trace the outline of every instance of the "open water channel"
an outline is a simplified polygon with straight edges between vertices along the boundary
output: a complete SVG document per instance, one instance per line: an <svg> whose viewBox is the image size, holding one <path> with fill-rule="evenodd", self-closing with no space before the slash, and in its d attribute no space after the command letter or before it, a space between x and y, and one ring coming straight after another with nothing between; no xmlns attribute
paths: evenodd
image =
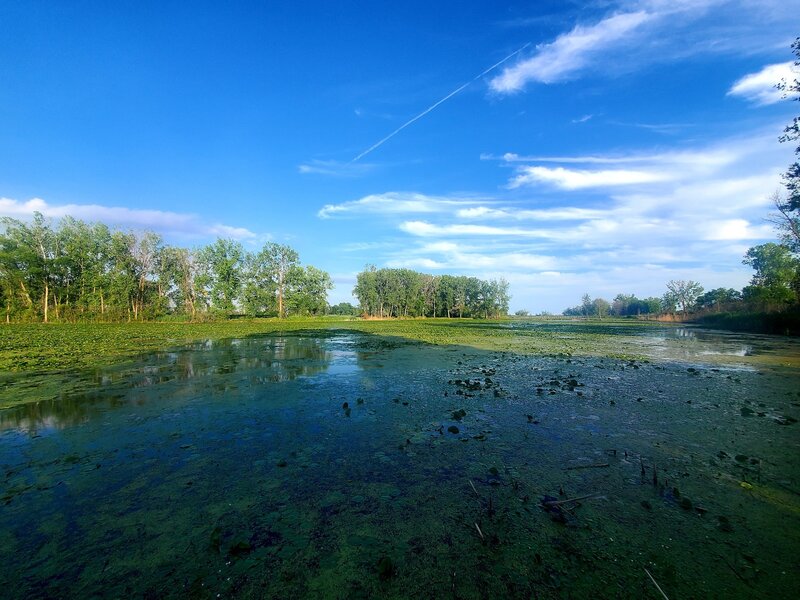
<svg viewBox="0 0 800 600"><path fill-rule="evenodd" d="M800 343L782 338L725 334L685 328L625 328L616 333L648 360L527 356L455 346L440 347L346 331L256 337L198 344L81 374L67 391L0 412L0 588L3 598L175 597L222 598L360 597L541 598L661 598L651 576L670 598L787 598L800 596L800 377L795 366ZM563 328L563 335L582 335L581 327Z"/></svg>

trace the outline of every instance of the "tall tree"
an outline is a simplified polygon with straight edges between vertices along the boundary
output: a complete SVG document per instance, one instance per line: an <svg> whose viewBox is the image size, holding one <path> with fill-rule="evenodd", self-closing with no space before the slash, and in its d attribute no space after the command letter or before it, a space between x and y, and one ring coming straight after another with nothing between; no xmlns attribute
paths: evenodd
<svg viewBox="0 0 800 600"><path fill-rule="evenodd" d="M327 307L327 292L334 287L328 273L312 266L303 267L296 265L291 268L286 278L286 292L285 307L287 314L304 315L319 315L324 314Z"/></svg>
<svg viewBox="0 0 800 600"><path fill-rule="evenodd" d="M691 309L700 295L703 291L703 287L695 281L672 280L667 283L668 296L664 296L668 304L671 299L673 302L673 307L678 306L684 315Z"/></svg>
<svg viewBox="0 0 800 600"><path fill-rule="evenodd" d="M788 196L783 200L776 198L775 203L783 220L782 228L786 236L786 240L795 252L800 252L800 161L796 160L789 167L783 177L784 184L788 192ZM777 87L784 93L784 97L791 97L795 101L800 101L800 77L796 76L792 80L779 83ZM781 142L795 142L800 140L800 116L796 116L789 125L785 127L783 135L779 138ZM794 62L795 73L800 73L800 36L791 45L796 58ZM800 158L800 143L795 149L795 156Z"/></svg>
<svg viewBox="0 0 800 600"><path fill-rule="evenodd" d="M269 249L266 245L262 250L256 253L248 253L243 262L243 273L242 306L246 314L253 316L261 314L277 314L276 284L274 274L272 270L273 266Z"/></svg>
<svg viewBox="0 0 800 600"><path fill-rule="evenodd" d="M289 246L268 242L265 246L263 251L270 271L272 274L277 296L278 312L278 316L282 319L285 315L285 299L287 280L290 270L299 263L299 257L297 252Z"/></svg>
<svg viewBox="0 0 800 600"><path fill-rule="evenodd" d="M767 309L778 308L797 300L800 289L800 260L793 255L787 246L773 243L767 243L750 248L743 259L743 263L752 267L756 271L750 283L743 291L745 299L752 303L758 304Z"/></svg>
<svg viewBox="0 0 800 600"><path fill-rule="evenodd" d="M198 259L200 263L200 272L196 282L207 291L211 305L214 309L230 313L234 311L241 292L243 249L240 243L230 239L218 239L215 243L204 247L198 251Z"/></svg>

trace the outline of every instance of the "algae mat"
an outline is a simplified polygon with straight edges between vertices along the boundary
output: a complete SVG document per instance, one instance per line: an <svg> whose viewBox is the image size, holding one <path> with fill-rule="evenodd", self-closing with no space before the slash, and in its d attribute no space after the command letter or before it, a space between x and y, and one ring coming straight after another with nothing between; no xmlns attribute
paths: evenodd
<svg viewBox="0 0 800 600"><path fill-rule="evenodd" d="M645 568L671 598L795 597L800 553L800 397L797 370L746 363L770 342L760 338L697 339L697 335L666 333L661 343L651 333L629 343L651 361L583 356L536 356L340 331L208 341L69 376L76 380L62 392L44 391L42 399L0 411L0 583L6 597L202 597L277 598L306 597L539 597L660 597Z"/></svg>

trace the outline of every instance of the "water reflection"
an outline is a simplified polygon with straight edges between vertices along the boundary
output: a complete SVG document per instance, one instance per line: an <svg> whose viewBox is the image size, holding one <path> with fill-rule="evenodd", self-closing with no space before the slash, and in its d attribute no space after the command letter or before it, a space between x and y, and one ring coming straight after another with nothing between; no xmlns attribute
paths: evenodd
<svg viewBox="0 0 800 600"><path fill-rule="evenodd" d="M680 327L670 330L671 338L682 343L678 347L683 351L685 356L733 356L740 357L751 356L755 354L753 345L742 340L739 334L684 327ZM665 341L670 339L665 337Z"/></svg>
<svg viewBox="0 0 800 600"><path fill-rule="evenodd" d="M138 363L106 368L85 374L66 389L61 390L47 398L0 411L0 431L12 429L31 435L39 435L51 430L79 425L115 409L140 406L164 397L191 401L191 397L204 394L203 390L225 391L291 381L298 378L351 373L359 369L363 357L350 348L352 340L340 337L326 338L294 337L255 337L251 338L199 342L179 351L154 353Z"/></svg>
<svg viewBox="0 0 800 600"><path fill-rule="evenodd" d="M774 354L797 354L797 345L793 340L774 336L756 335L705 329L699 327L628 323L601 323L568 321L564 322L555 321L538 323L512 322L509 327L513 329L531 330L549 333L564 339L578 338L583 335L597 336L598 340L614 338L622 348L623 343L632 344L649 355L660 358L692 360L701 357L745 357Z"/></svg>

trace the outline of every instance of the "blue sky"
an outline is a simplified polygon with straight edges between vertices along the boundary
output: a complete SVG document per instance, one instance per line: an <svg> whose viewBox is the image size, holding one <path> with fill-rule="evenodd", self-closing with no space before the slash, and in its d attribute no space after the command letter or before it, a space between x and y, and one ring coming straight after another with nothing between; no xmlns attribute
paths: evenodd
<svg viewBox="0 0 800 600"><path fill-rule="evenodd" d="M232 2L0 2L0 214L26 219L36 209L54 218L67 214L132 229L155 229L170 243L196 247L224 235L255 249L269 239L294 246L304 262L330 271L336 284L330 301L348 301L356 273L368 264L509 280L513 308L557 312L578 302L583 292L610 299L619 292L661 296L669 279L695 279L707 287L743 287L751 275L740 259L748 247L775 238L766 218L781 175L793 158L791 147L776 140L799 106L778 96L772 86L782 77L792 77L790 44L799 33L800 0L663 0L575 2Z"/></svg>

